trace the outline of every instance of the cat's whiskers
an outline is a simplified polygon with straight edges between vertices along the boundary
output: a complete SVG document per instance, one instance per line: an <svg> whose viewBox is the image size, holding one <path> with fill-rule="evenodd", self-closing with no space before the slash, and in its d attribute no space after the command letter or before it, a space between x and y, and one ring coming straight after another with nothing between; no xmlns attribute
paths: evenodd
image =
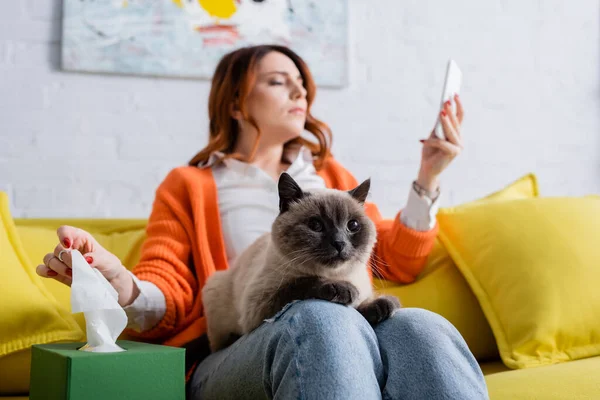
<svg viewBox="0 0 600 400"><path fill-rule="evenodd" d="M303 255L303 254L297 257L290 259L289 258L290 256L305 252L307 250L303 249L297 249L299 250L292 251L286 254L279 257L279 261L281 261L285 259L288 259L284 264L281 265L288 267L295 261Z"/></svg>
<svg viewBox="0 0 600 400"><path fill-rule="evenodd" d="M387 266L387 265L384 260L380 260L382 259L374 253L372 253L369 257L368 261L373 267L379 270L381 267L377 264L379 263L383 264Z"/></svg>
<svg viewBox="0 0 600 400"><path fill-rule="evenodd" d="M382 258L378 256L375 250L375 247L371 253L370 252L370 257L374 257L376 258L383 263L386 263Z"/></svg>
<svg viewBox="0 0 600 400"><path fill-rule="evenodd" d="M297 260L301 258L305 254L300 254L300 255L289 260L281 265L281 269L280 271L281 275L281 279L276 291L277 293L281 287L286 277L291 274L287 274L290 266ZM293 251L285 255L280 257L280 261L292 254L303 253L305 252L305 249L298 249L300 250ZM309 259L306 260L302 262L297 266L300 267L310 260Z"/></svg>
<svg viewBox="0 0 600 400"><path fill-rule="evenodd" d="M289 271L285 270L283 270L281 275L281 279L279 283L275 292L278 292L285 280L286 282L286 278L292 275L287 273ZM308 260L306 260L297 265L300 267L304 265ZM287 266L291 265L289 264L291 263L287 263Z"/></svg>
<svg viewBox="0 0 600 400"><path fill-rule="evenodd" d="M382 273L379 268L380 267L377 267L373 260L369 260L368 263L371 268L373 275L380 279L385 279Z"/></svg>
<svg viewBox="0 0 600 400"><path fill-rule="evenodd" d="M370 258L373 258L381 264L389 268L390 267L388 263L383 259L380 257L374 252L372 252L370 256Z"/></svg>
<svg viewBox="0 0 600 400"><path fill-rule="evenodd" d="M373 271L377 276L377 277L381 279L385 279L383 275L381 267L378 266L377 263L378 262L389 268L390 267L388 263L380 257L374 252L373 253L372 251L370 259L369 257L369 263Z"/></svg>

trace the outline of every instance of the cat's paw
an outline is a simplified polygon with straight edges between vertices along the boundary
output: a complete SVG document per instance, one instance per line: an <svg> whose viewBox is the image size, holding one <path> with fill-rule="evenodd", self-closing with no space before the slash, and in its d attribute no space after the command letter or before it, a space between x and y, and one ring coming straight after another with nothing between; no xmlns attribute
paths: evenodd
<svg viewBox="0 0 600 400"><path fill-rule="evenodd" d="M367 300L356 308L371 325L375 325L391 317L395 311L401 307L399 300L394 296L385 295L371 300Z"/></svg>
<svg viewBox="0 0 600 400"><path fill-rule="evenodd" d="M358 289L352 284L348 282L338 281L333 281L331 282L327 282L321 285L318 289L318 298L321 299L344 305L350 304L358 298L359 294Z"/></svg>

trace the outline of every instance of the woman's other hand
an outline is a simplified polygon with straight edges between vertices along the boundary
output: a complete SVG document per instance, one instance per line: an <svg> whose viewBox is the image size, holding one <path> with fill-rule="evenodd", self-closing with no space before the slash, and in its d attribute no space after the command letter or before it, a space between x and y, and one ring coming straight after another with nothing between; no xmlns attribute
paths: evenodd
<svg viewBox="0 0 600 400"><path fill-rule="evenodd" d="M423 144L421 164L417 180L417 183L422 187L430 191L435 191L439 185L439 176L446 168L455 157L459 155L463 148L463 143L461 133L461 126L464 115L464 110L460 99L457 94L454 98L456 106L456 116L452 111L450 101L446 102L440 114L440 118L446 140L437 138L433 129L427 140L420 140Z"/></svg>

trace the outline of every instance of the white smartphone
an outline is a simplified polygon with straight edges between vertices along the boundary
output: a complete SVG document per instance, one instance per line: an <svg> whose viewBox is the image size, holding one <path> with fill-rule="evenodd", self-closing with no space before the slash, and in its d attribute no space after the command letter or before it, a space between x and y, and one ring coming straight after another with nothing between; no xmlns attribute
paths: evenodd
<svg viewBox="0 0 600 400"><path fill-rule="evenodd" d="M443 107L444 103L449 100L451 101L451 108L453 113L456 114L456 105L454 101L454 95L459 94L462 81L462 73L455 61L451 58L448 62L446 72L444 86L443 88L440 106L440 112ZM446 139L444 134L442 125L438 114L437 122L434 130L437 137L441 139Z"/></svg>

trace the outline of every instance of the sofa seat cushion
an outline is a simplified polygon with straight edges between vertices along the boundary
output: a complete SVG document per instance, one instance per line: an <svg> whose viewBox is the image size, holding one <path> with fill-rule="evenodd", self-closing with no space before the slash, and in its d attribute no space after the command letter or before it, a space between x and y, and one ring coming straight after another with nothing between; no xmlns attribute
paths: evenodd
<svg viewBox="0 0 600 400"><path fill-rule="evenodd" d="M532 368L513 370L508 368L500 361L481 364L489 390L491 400L503 399L520 400L583 400L600 399L600 356Z"/></svg>

